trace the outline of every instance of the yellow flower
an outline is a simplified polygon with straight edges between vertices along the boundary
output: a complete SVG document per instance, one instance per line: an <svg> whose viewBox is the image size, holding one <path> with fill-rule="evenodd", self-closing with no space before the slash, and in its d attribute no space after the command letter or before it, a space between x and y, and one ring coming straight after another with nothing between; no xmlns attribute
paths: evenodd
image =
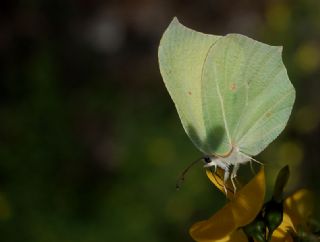
<svg viewBox="0 0 320 242"><path fill-rule="evenodd" d="M254 221L261 210L263 206L265 195L265 179L264 170L262 167L258 174L234 195L232 187L230 183L226 183L227 192L226 196L230 201L210 218L196 223L190 228L189 233L195 241L202 242L247 242L248 239L242 228ZM283 220L279 227L273 232L271 242L293 242L292 234L298 234L299 230L307 231L306 223L312 212L313 206L313 200L311 192L305 189L300 189L284 200L283 205ZM209 171L207 173L209 178L219 190L225 193L221 173L220 169L216 175Z"/></svg>
<svg viewBox="0 0 320 242"><path fill-rule="evenodd" d="M279 227L274 231L271 242L278 242L282 241L289 242L293 241L292 233L299 234L299 231L310 232L308 231L307 222L311 215L314 207L314 203L313 194L308 190L304 189L300 189L284 200L284 211L283 220Z"/></svg>
<svg viewBox="0 0 320 242"><path fill-rule="evenodd" d="M265 182L264 169L262 168L256 176L233 196L232 191L227 193L227 197L231 199L227 204L210 218L207 220L195 223L190 229L190 234L195 241L202 242L210 242L214 241L225 242L229 241L246 242L247 238L242 229L239 229L253 221L261 209L264 201L265 193ZM210 172L206 172L209 178L223 193L224 191L219 175L214 175ZM226 184L227 188L231 186Z"/></svg>

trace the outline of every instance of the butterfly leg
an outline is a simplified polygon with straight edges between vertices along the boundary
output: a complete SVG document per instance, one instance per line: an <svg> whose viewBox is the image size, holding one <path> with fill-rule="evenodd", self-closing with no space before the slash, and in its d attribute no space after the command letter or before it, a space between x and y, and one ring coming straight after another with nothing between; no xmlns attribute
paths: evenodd
<svg viewBox="0 0 320 242"><path fill-rule="evenodd" d="M237 189L236 186L235 182L236 180L238 170L240 166L239 164L235 164L234 166L231 174L231 178L230 178L233 186L234 192L235 195Z"/></svg>
<svg viewBox="0 0 320 242"><path fill-rule="evenodd" d="M254 161L250 160L250 167L253 174L255 175L256 173L253 166L253 162Z"/></svg>
<svg viewBox="0 0 320 242"><path fill-rule="evenodd" d="M223 168L224 170L224 182L223 186L226 196L227 194L227 190L226 185L225 185L230 176L230 173L229 166L227 166Z"/></svg>

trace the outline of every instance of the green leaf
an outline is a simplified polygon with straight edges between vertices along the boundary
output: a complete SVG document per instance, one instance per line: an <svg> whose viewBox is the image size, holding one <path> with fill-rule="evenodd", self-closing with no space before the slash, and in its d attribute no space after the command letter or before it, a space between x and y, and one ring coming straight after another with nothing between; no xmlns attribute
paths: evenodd
<svg viewBox="0 0 320 242"><path fill-rule="evenodd" d="M290 174L289 166L287 165L281 169L278 174L275 184L273 195L273 199L278 202L281 202L283 198L283 192L284 188L288 181Z"/></svg>
<svg viewBox="0 0 320 242"><path fill-rule="evenodd" d="M159 48L159 61L161 73L166 86L175 104L183 126L192 141L205 154L217 154L222 156L230 153L234 147L239 151L249 155L257 155L271 142L277 137L284 128L290 115L295 97L295 91L288 78L286 70L281 58L282 47L269 46L239 34L229 34L225 36L209 35L194 31L182 26L175 17L162 37ZM241 162L239 156L235 155L233 158L235 163Z"/></svg>

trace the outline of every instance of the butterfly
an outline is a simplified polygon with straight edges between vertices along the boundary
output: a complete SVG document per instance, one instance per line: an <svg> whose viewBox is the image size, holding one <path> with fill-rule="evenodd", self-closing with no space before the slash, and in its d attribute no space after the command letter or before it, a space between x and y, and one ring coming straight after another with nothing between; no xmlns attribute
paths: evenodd
<svg viewBox="0 0 320 242"><path fill-rule="evenodd" d="M158 51L158 55L160 71L166 87L175 105L184 129L193 143L203 154L202 159L205 163L204 167L221 167L224 171L224 182L230 178L235 189L234 180L240 165L252 161L256 161L253 157L257 155L267 147L284 129L290 116L295 98L295 90L288 77L286 69L282 61L282 47L267 45L240 34L228 34L224 36L220 36L201 33L188 28L179 23L178 19L174 18L162 36Z"/></svg>

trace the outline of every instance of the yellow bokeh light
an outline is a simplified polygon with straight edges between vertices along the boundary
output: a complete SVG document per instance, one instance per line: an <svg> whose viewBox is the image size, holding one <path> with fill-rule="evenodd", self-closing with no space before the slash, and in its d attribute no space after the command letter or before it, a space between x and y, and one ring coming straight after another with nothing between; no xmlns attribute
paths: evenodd
<svg viewBox="0 0 320 242"><path fill-rule="evenodd" d="M266 19L269 26L274 30L282 32L282 31L286 30L289 24L290 24L291 14L290 9L286 4L282 3L273 3L268 6L266 13Z"/></svg>
<svg viewBox="0 0 320 242"><path fill-rule="evenodd" d="M282 144L278 152L278 160L291 165L289 166L294 166L299 165L303 158L304 154L303 150L300 144L296 143L298 142L289 141Z"/></svg>
<svg viewBox="0 0 320 242"><path fill-rule="evenodd" d="M301 170L300 169L300 165L303 160L304 156L304 151L302 145L297 142L292 141L288 141L280 145L277 155L277 159L278 163L281 167L284 165L289 165L290 167L290 185L294 186L296 184L300 181Z"/></svg>
<svg viewBox="0 0 320 242"><path fill-rule="evenodd" d="M0 193L0 220L6 220L10 218L12 214L10 205L6 197L3 193Z"/></svg>
<svg viewBox="0 0 320 242"><path fill-rule="evenodd" d="M302 71L306 73L311 73L318 69L320 66L320 62L319 45L318 47L315 43L309 42L305 43L298 48L294 56L294 60L297 67L298 68Z"/></svg>
<svg viewBox="0 0 320 242"><path fill-rule="evenodd" d="M159 165L162 164L167 163L167 162L176 160L176 154L172 143L173 142L168 139L164 137L158 137L149 141L147 148L147 153L148 159L154 163Z"/></svg>
<svg viewBox="0 0 320 242"><path fill-rule="evenodd" d="M313 131L318 127L320 119L318 111L312 106L308 105L310 106L305 106L296 111L294 119L294 125L295 129L301 133L309 133Z"/></svg>

